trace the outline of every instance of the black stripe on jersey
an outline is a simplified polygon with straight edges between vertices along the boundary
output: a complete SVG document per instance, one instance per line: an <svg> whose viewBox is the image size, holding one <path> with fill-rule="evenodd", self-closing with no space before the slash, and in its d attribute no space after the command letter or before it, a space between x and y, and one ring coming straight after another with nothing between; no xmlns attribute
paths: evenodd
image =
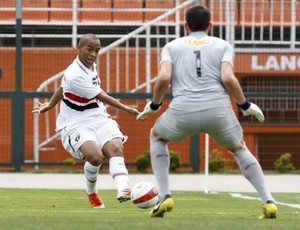
<svg viewBox="0 0 300 230"><path fill-rule="evenodd" d="M77 111L81 111L81 112L85 110L96 108L100 107L99 106L96 102L91 103L84 106L81 106L73 103L65 99L62 99L62 100L66 105L72 109L76 110Z"/></svg>

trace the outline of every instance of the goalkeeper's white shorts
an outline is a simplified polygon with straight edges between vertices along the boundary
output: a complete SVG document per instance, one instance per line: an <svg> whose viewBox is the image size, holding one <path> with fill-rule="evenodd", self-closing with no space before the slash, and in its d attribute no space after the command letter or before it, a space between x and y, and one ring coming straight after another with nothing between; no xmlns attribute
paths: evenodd
<svg viewBox="0 0 300 230"><path fill-rule="evenodd" d="M100 149L109 141L115 138L120 138L125 141L125 135L124 137L119 127L115 121L112 120L104 125L98 127L94 127L90 124L81 125L75 128L69 127L68 126L61 130L61 139L63 147L75 158L82 159L85 157L80 150L80 148L84 142L88 141L92 141L96 142Z"/></svg>
<svg viewBox="0 0 300 230"><path fill-rule="evenodd" d="M158 135L163 139L177 142L181 142L188 137L200 133L208 133L215 141L217 143L228 148L232 148L238 146L240 146L243 140L243 131L231 107L225 106L227 107L220 107L217 109L208 109L200 111L191 112L191 111L185 113L182 111L179 113L171 108L168 108L166 112L159 117L155 123L153 128Z"/></svg>

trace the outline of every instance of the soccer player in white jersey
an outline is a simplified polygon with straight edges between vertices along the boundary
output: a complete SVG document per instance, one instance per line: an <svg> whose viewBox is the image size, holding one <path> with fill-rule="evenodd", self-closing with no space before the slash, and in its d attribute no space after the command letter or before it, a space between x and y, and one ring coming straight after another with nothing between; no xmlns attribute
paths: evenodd
<svg viewBox="0 0 300 230"><path fill-rule="evenodd" d="M129 183L128 172L124 162L123 147L123 142L127 137L122 134L117 123L111 119L104 106L103 102L118 109L123 110L135 117L139 114L137 110L123 104L114 98L108 95L100 86L100 79L97 72L95 61L101 46L100 40L94 34L87 34L80 38L78 45L78 56L69 67L65 70L60 87L56 90L48 103L40 103L32 112L43 113L53 108L61 99L60 108L60 112L57 118L56 125L56 130L61 133L61 138L63 146L73 157L85 160L84 168L84 172L86 179L86 189L92 208L105 208L104 204L99 195L96 183L99 170L103 159L103 154L109 161L109 171L117 186L117 199L121 202L129 200L131 188Z"/></svg>
<svg viewBox="0 0 300 230"><path fill-rule="evenodd" d="M169 152L167 144L169 141L180 142L192 135L203 132L208 133L218 144L226 147L234 156L243 174L256 189L263 205L263 212L260 218L276 218L277 209L274 200L264 180L263 172L259 163L246 146L243 137L243 132L231 106L230 97L233 97L245 116L254 115L260 122L264 122L264 115L258 106L246 100L242 89L235 76L233 68L234 62L234 52L232 47L227 41L207 35L211 27L209 9L198 5L187 9L185 27L189 35L173 40L164 46L161 56L160 67L154 89L152 101L146 104L143 112L136 118L142 120L159 110L162 104L163 97L171 84L173 98L168 108L156 121L150 133L150 152L152 168L158 184L160 198L159 202L149 214L153 217L163 217L164 213L173 209L174 205L169 186Z"/></svg>

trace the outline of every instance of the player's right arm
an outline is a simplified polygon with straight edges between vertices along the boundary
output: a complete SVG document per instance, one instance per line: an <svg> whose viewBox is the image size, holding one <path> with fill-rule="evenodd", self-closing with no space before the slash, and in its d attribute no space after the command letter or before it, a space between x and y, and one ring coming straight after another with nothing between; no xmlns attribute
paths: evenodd
<svg viewBox="0 0 300 230"><path fill-rule="evenodd" d="M63 88L60 86L59 86L54 93L51 98L49 102L41 103L39 101L37 106L33 108L32 112L35 113L44 113L55 107L58 102L63 98Z"/></svg>
<svg viewBox="0 0 300 230"><path fill-rule="evenodd" d="M137 116L137 120L144 120L147 116L155 113L159 111L161 107L164 96L171 82L172 72L172 62L165 60L160 65L160 69L155 83L153 96L152 101L149 101L145 106L143 111Z"/></svg>
<svg viewBox="0 0 300 230"><path fill-rule="evenodd" d="M153 97L152 102L156 104L161 104L162 101L171 82L172 72L172 62L165 60L167 61L163 61L160 65L160 69L158 74L157 79L155 83Z"/></svg>

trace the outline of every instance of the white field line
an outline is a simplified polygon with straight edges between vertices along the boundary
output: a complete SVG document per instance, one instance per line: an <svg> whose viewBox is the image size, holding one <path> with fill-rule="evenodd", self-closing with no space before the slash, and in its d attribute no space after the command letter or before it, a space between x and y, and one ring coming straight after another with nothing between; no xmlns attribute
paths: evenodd
<svg viewBox="0 0 300 230"><path fill-rule="evenodd" d="M87 211L81 210L54 210L34 209L28 209L25 211L32 212L38 212L59 213L106 213L119 214L122 212L118 211L114 211L105 209L99 209L85 210ZM260 202L260 198L256 197L249 196L243 195L239 193L230 193L228 194L232 197L250 200L259 200ZM281 202L276 201L276 205L277 204L293 208L300 209L300 204L292 204ZM229 215L234 215L247 214L245 213L237 213L219 212L209 213L205 212L205 214ZM13 197L7 196L0 196L0 200L3 199L10 199ZM7 211L12 212L20 212L20 210L16 209L7 209ZM46 197L49 199L61 199L61 197ZM39 197L23 197L26 199L36 199ZM84 197L79 197L76 199L87 199ZM199 214L199 212L191 213L189 211L189 214ZM292 214L299 214L298 210L297 212L293 213L289 213ZM200 199L203 200L207 200L205 199ZM186 199L182 199L180 200L184 200ZM218 200L220 199L216 199L214 200ZM45 199L45 197L42 198ZM185 214L184 211L183 214ZM181 210L176 210L179 211ZM147 213L149 212L144 212Z"/></svg>
<svg viewBox="0 0 300 230"><path fill-rule="evenodd" d="M8 209L5 211L12 212L24 212L22 211L31 212L37 212L54 213L100 213L115 214L119 214L122 212L120 211L107 211L106 209L100 208L99 209L85 210L87 211L81 210L53 210L35 209L28 209L24 210L14 209Z"/></svg>
<svg viewBox="0 0 300 230"><path fill-rule="evenodd" d="M65 197L37 197L25 196L27 197L22 197L23 201L25 199L49 199L53 200L66 199ZM0 200L3 199L15 199L15 197L5 196L0 196ZM79 197L75 198L71 198L74 200L76 200L79 199L77 200L89 199L86 197Z"/></svg>
<svg viewBox="0 0 300 230"><path fill-rule="evenodd" d="M8 209L5 211L10 212L20 212L39 213L98 213L115 214L119 214L123 213L120 211L116 211L104 209L101 208L101 209L94 210L96 209L88 210L54 210L34 209L28 209L24 210L14 209ZM179 211L181 210L176 210L176 212L179 212L183 215L224 215L247 215L247 212L181 212ZM287 214L292 215L299 215L300 213L300 212L290 212ZM142 213L148 214L150 212L146 211Z"/></svg>
<svg viewBox="0 0 300 230"><path fill-rule="evenodd" d="M228 193L233 197L245 199L252 200L260 200L259 198L255 197L247 196L237 193ZM281 202L276 201L276 205L277 204L290 207L295 208L296 208L300 209L300 204L292 204Z"/></svg>

